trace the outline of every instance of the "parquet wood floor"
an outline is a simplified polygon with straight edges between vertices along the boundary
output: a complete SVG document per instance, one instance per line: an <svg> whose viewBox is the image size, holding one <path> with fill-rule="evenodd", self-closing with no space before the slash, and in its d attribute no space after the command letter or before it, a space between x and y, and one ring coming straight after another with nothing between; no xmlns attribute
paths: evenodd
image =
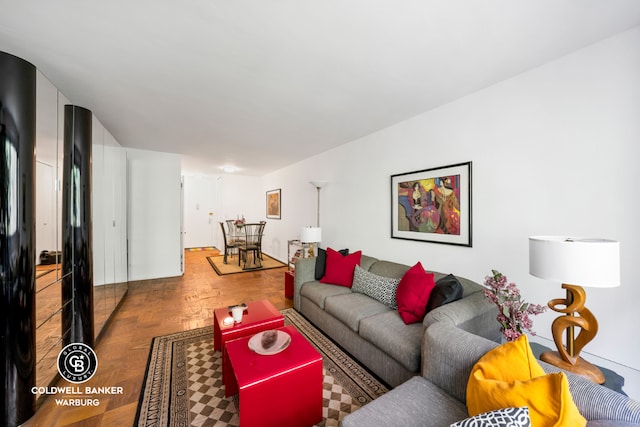
<svg viewBox="0 0 640 427"><path fill-rule="evenodd" d="M286 267L275 269L223 276L217 276L205 258L216 254L217 250L185 251L185 275L180 277L134 282L130 282L128 294L95 348L99 363L97 374L80 387L123 387L123 395L96 395L100 405L93 407L60 407L51 396L43 399L35 415L23 425L29 427L55 427L131 426L134 420L152 338L159 335L206 326L213 321L213 310L218 307L259 299L268 298L277 309L292 308L292 301L284 297L284 273ZM65 380L58 380L57 387L74 386Z"/></svg>

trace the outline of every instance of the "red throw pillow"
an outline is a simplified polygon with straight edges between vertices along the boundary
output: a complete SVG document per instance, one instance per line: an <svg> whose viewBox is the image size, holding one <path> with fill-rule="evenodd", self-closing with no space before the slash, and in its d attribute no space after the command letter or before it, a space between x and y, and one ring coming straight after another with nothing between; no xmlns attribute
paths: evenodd
<svg viewBox="0 0 640 427"><path fill-rule="evenodd" d="M327 254L325 274L320 280L321 283L325 283L339 285L347 287L351 287L352 285L355 266L360 264L361 258L361 250L348 255L343 256L342 254L330 248L327 248Z"/></svg>
<svg viewBox="0 0 640 427"><path fill-rule="evenodd" d="M431 292L435 286L434 277L434 273L427 273L419 261L405 273L400 282L397 289L396 298L399 313L405 324L421 322L426 313L426 308Z"/></svg>

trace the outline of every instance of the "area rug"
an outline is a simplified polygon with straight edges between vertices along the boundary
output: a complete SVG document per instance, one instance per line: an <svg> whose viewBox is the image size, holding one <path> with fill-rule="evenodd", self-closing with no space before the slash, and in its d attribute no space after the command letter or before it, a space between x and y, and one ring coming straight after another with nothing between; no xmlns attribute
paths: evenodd
<svg viewBox="0 0 640 427"><path fill-rule="evenodd" d="M213 326L153 338L147 369L141 392L134 425L139 427L216 426L239 426L237 395L225 399L221 368L221 353L213 350ZM323 356L323 421L317 426L337 426L344 416L387 392L386 387L293 309L282 310L285 317L285 323L296 327Z"/></svg>
<svg viewBox="0 0 640 427"><path fill-rule="evenodd" d="M263 254L263 258L261 261L261 267L254 265L248 265L248 269L243 269L243 262L239 267L238 262L238 255L236 254L232 257L227 257L227 264L224 264L222 255L218 256L209 256L207 259L214 270L219 275L224 275L264 270L276 268L285 267L285 264L267 255ZM253 257L249 256L250 260Z"/></svg>

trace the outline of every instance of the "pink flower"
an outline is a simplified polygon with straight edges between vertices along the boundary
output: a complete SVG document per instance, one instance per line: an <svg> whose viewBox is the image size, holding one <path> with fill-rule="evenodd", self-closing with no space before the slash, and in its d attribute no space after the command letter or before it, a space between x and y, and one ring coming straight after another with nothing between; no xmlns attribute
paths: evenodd
<svg viewBox="0 0 640 427"><path fill-rule="evenodd" d="M524 333L529 332L532 336L536 333L532 330L533 322L530 316L536 315L545 311L547 307L542 306L538 304L530 304L523 301L518 288L515 283L508 283L507 277L495 270L492 271L493 276L486 276L485 281L486 288L482 292L490 302L497 305L498 311L497 320L501 326L501 332L506 341L512 341L516 339Z"/></svg>

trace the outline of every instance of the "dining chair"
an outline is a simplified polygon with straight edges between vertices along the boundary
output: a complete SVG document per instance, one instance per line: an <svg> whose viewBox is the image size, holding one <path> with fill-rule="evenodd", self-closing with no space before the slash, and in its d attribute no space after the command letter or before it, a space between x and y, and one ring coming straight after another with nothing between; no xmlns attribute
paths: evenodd
<svg viewBox="0 0 640 427"><path fill-rule="evenodd" d="M259 257L262 261L263 259L262 246L262 242L264 231L266 225L266 221L260 221L261 228L259 229L258 248Z"/></svg>
<svg viewBox="0 0 640 427"><path fill-rule="evenodd" d="M231 235L225 227L225 223L221 222L220 223L224 240L224 252L223 263L227 265L227 259L228 255L233 255L233 250L238 248L240 242Z"/></svg>
<svg viewBox="0 0 640 427"><path fill-rule="evenodd" d="M225 220L225 222L227 226L227 231L229 237L234 238L237 236L237 228L234 223L234 220Z"/></svg>
<svg viewBox="0 0 640 427"><path fill-rule="evenodd" d="M260 247L261 239L261 231L264 227L264 225L260 223L246 223L242 228L244 232L244 241L238 243L239 256L238 259L238 266L243 260L243 269L262 268L261 259L261 251ZM248 263L249 253L251 253L253 261L252 263Z"/></svg>

